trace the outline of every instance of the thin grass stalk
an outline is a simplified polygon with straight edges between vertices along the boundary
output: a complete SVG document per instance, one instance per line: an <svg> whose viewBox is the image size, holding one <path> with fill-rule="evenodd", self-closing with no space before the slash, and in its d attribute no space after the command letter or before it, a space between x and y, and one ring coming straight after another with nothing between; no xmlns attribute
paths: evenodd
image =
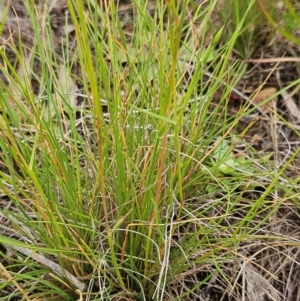
<svg viewBox="0 0 300 301"><path fill-rule="evenodd" d="M92 61L92 56L89 47L85 46L89 44L89 36L86 24L86 17L84 13L83 1L77 1L77 10L79 17L79 21L77 21L76 14L72 2L68 0L68 4L70 11L78 37L78 42L81 52L82 59L87 72L90 84L94 108L94 113L96 117L96 127L98 135L98 149L99 153L98 172L98 179L100 184L101 198L106 227L108 243L110 247L113 265L119 282L124 289L125 286L119 270L113 243L112 233L110 227L109 214L106 196L105 181L105 175L104 168L106 159L103 150L103 119L102 110L96 79L98 78L94 69ZM110 6L105 0L104 4L107 11L111 11L115 14L115 9L112 2Z"/></svg>

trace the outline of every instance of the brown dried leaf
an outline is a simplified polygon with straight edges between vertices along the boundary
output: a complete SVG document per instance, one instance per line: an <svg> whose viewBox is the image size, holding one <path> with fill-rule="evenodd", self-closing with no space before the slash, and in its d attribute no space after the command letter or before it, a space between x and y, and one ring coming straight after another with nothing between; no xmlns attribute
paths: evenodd
<svg viewBox="0 0 300 301"><path fill-rule="evenodd" d="M75 26L72 24L68 24L63 26L62 27L62 28L64 32L66 35L71 33L75 31Z"/></svg>
<svg viewBox="0 0 300 301"><path fill-rule="evenodd" d="M252 103L258 106L260 110L264 113L269 113L273 111L275 105L277 100L277 96L273 98L272 98L267 102L264 101L269 98L277 92L277 89L273 87L269 87L271 88L266 88L261 90L253 96Z"/></svg>
<svg viewBox="0 0 300 301"><path fill-rule="evenodd" d="M58 75L57 90L57 96L60 97L62 96L67 103L73 108L77 107L77 97L76 93L78 90L78 88L75 82L72 78L69 70L67 70L64 66L60 66Z"/></svg>
<svg viewBox="0 0 300 301"><path fill-rule="evenodd" d="M256 145L258 145L262 140L262 136L260 134L256 133L256 135L255 133L251 140L251 144Z"/></svg>
<svg viewBox="0 0 300 301"><path fill-rule="evenodd" d="M64 108L66 103L67 103L69 107L73 108L77 108L77 96L78 88L76 82L72 78L69 70L67 70L63 65L59 66L58 75L57 79L55 92L53 96L56 102L50 101L48 103L48 109L44 115L45 120L47 121L55 116L56 112L55 107L62 109Z"/></svg>
<svg viewBox="0 0 300 301"><path fill-rule="evenodd" d="M291 115L300 120L300 111L291 95L284 91L281 94L284 100L284 102Z"/></svg>

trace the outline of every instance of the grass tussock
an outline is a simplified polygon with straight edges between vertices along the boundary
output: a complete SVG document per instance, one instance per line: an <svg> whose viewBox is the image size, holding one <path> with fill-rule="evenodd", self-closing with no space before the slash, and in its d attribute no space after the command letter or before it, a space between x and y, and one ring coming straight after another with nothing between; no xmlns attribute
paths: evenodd
<svg viewBox="0 0 300 301"><path fill-rule="evenodd" d="M247 7L233 0L229 9L222 1L100 1L50 1L46 3L13 0L5 2L0 11L1 24L0 153L0 236L1 248L0 275L0 300L265 300L297 300L299 296L299 211L297 107L292 96L298 93L299 79L292 77L294 69L274 87L272 80L282 72L279 64L261 71L259 79L255 78L252 64L261 65L254 32L262 27L277 36L270 19L276 12L276 4L270 14L257 14L258 7L266 7L264 1L247 1ZM261 49L271 49L270 39L261 38ZM289 45L289 57L299 50L293 41ZM287 6L285 22L296 8ZM256 86L250 87L249 75Z"/></svg>

